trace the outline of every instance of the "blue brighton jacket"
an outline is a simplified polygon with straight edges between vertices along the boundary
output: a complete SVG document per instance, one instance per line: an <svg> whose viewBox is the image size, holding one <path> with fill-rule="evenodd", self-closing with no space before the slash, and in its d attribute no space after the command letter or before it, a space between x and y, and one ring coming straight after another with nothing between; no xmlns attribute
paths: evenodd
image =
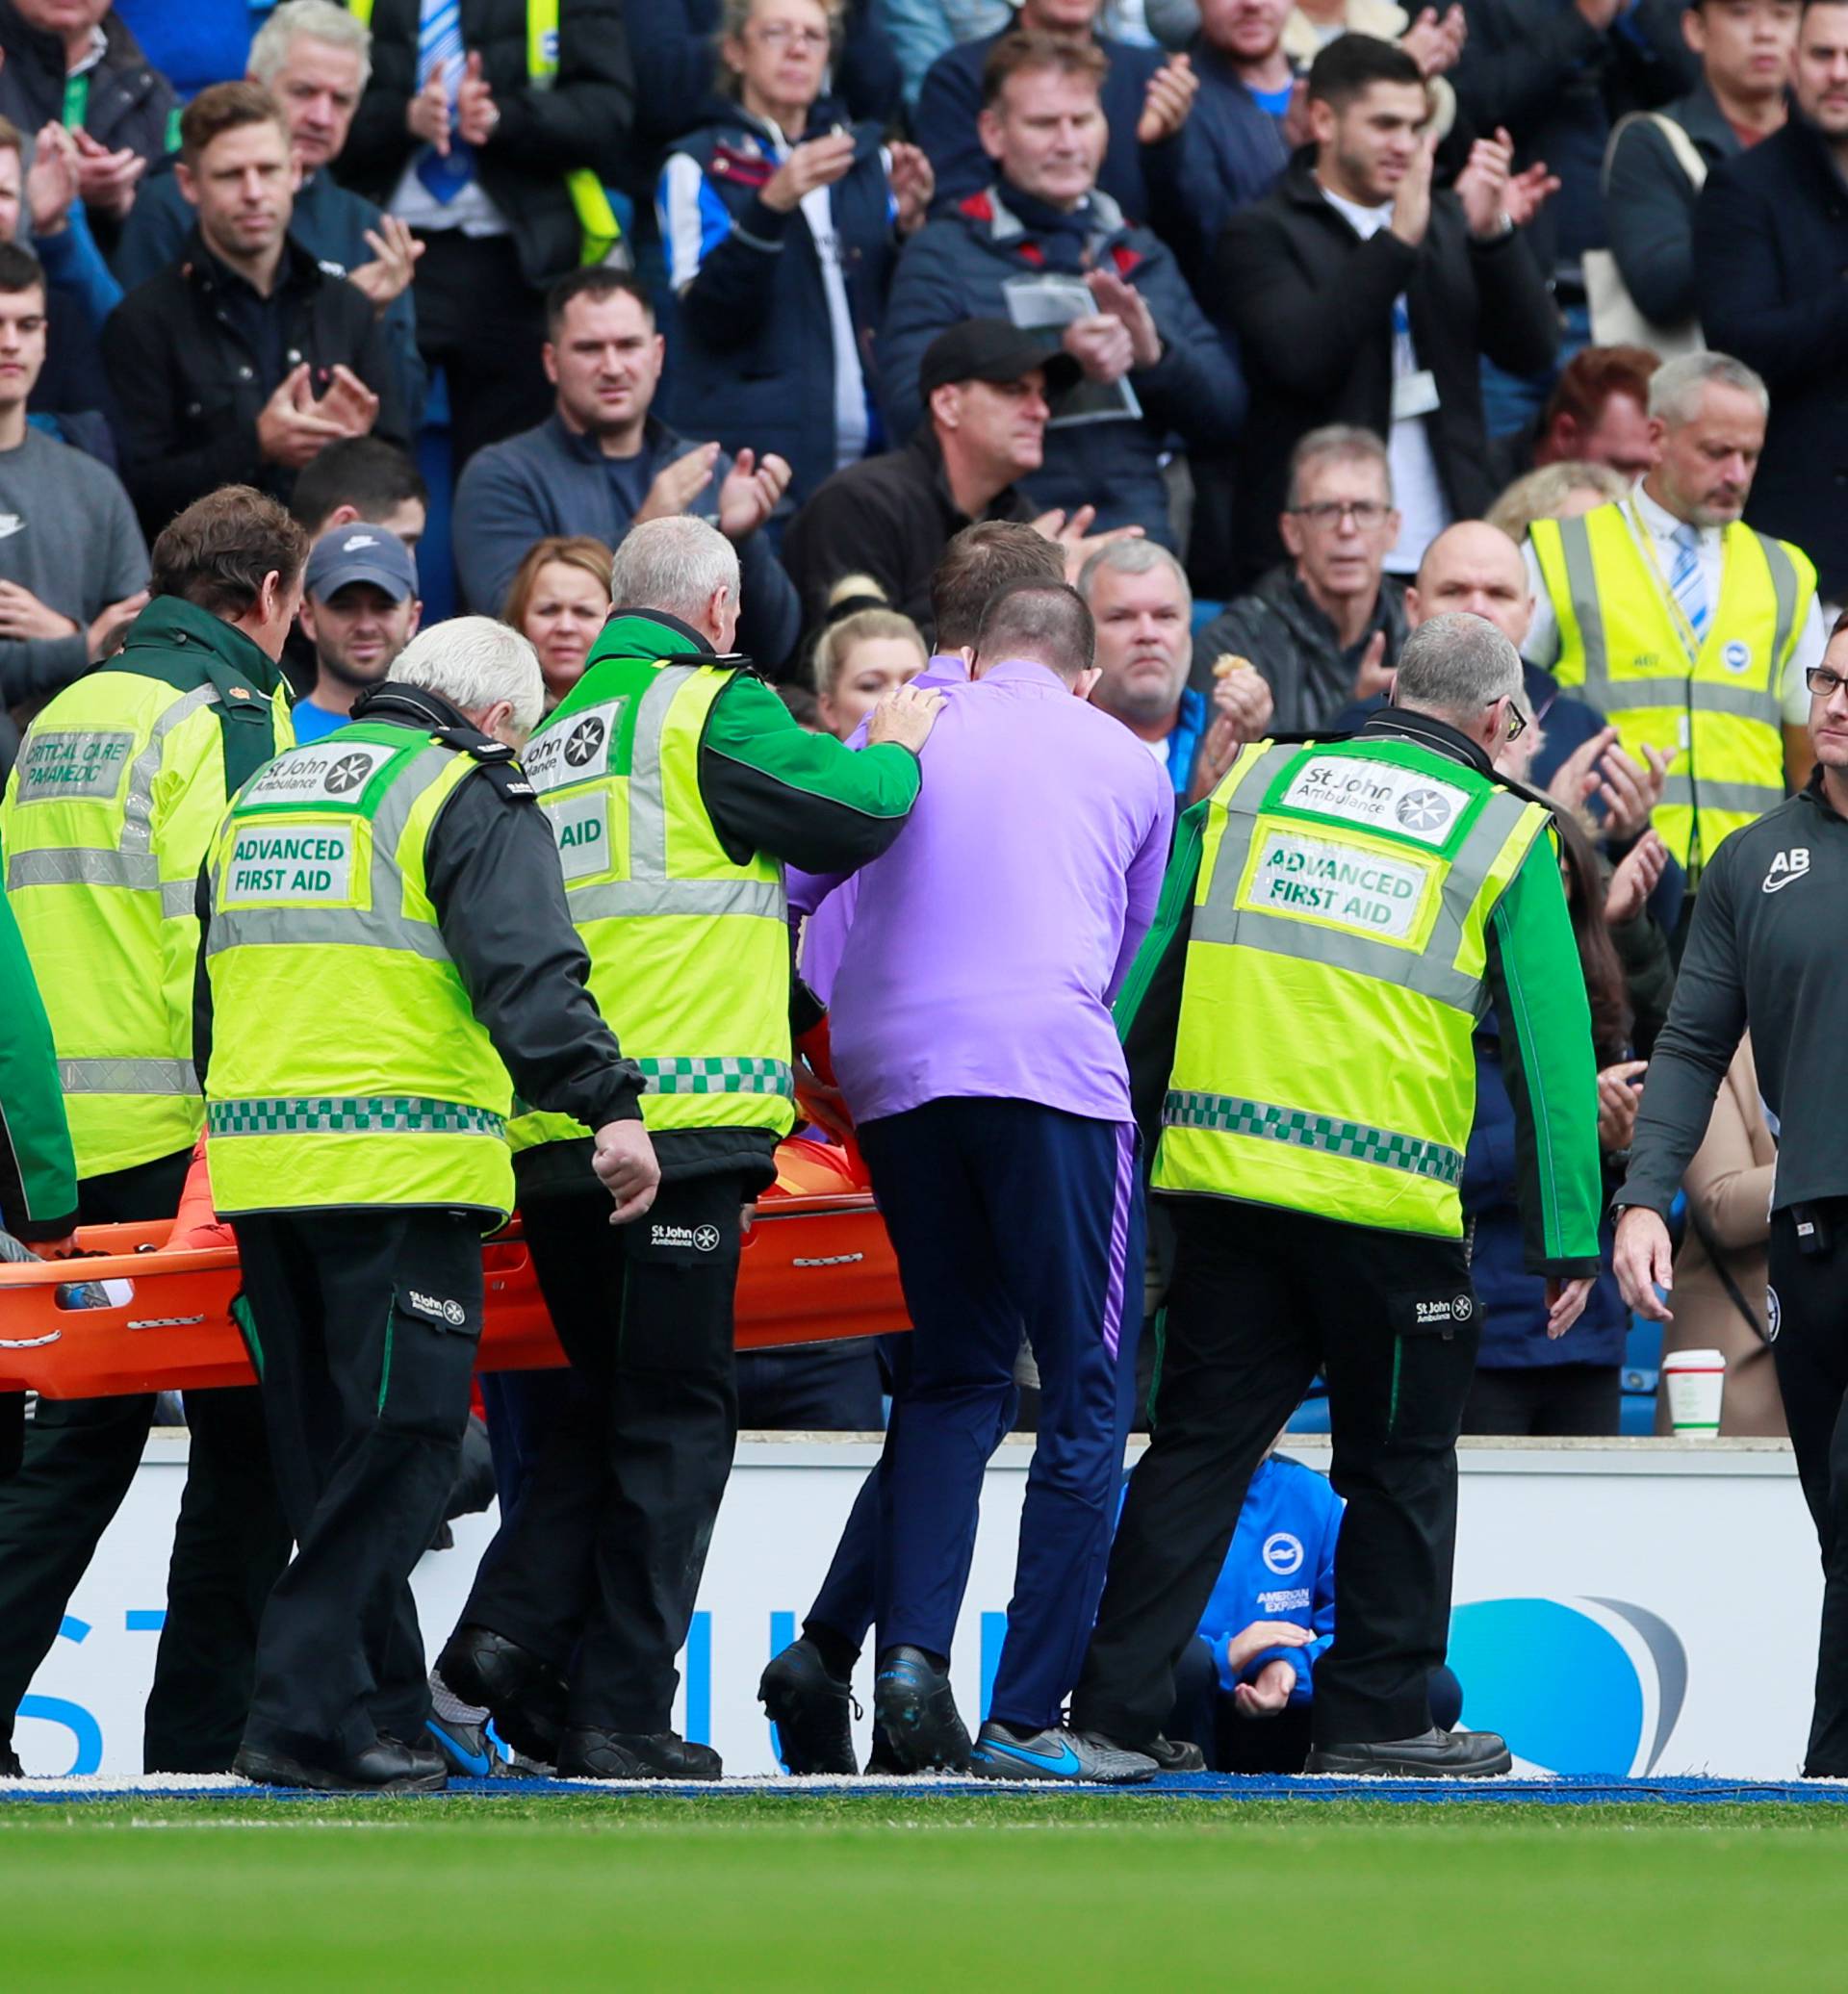
<svg viewBox="0 0 1848 1994"><path fill-rule="evenodd" d="M1251 1479L1227 1555L1196 1631L1212 1649L1222 1689L1229 1692L1275 1659L1289 1659L1297 1674L1291 1703L1311 1700L1313 1670L1334 1638L1334 1558L1344 1504L1324 1476L1290 1457L1272 1453L1259 1467ZM1227 1667L1228 1642L1254 1621L1290 1622L1315 1629L1316 1639L1301 1649L1276 1648L1261 1651L1236 1675Z"/></svg>
<svg viewBox="0 0 1848 1994"><path fill-rule="evenodd" d="M775 451L789 461L794 474L783 510L791 512L837 469L835 408L836 346L821 259L830 246L817 243L802 207L784 215L764 204L760 192L779 164L772 136L736 105L728 105L672 148L658 183L656 209L679 303L675 358L664 418L686 434L716 437L727 453ZM878 127L857 126L854 166L831 190L831 219L863 384L870 450L882 444L873 395L873 350L897 253L894 208ZM809 130L825 133L839 115L825 100L810 114Z"/></svg>

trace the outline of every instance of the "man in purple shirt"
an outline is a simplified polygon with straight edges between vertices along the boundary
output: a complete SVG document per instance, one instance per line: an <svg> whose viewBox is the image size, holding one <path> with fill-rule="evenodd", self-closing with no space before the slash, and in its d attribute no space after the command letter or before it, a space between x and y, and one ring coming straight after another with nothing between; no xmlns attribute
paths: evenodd
<svg viewBox="0 0 1848 1994"><path fill-rule="evenodd" d="M1134 738L1085 700L1095 678L1091 613L1065 584L1004 589L984 614L972 682L947 704L908 834L861 876L861 892L833 987L833 1058L896 1250L914 1327L909 1376L899 1382L881 1479L875 1711L901 1767L972 1766L996 1777L1147 1778L1153 1760L1106 1751L1058 1728L1094 1612L1131 1408L1141 1299L1142 1213L1127 1075L1108 1007L1153 914L1169 836L1172 792ZM1016 1585L988 1722L972 1755L949 1688L948 1654L967 1572L974 1514L1024 1324L1040 1370L1043 1410L1023 1516Z"/></svg>

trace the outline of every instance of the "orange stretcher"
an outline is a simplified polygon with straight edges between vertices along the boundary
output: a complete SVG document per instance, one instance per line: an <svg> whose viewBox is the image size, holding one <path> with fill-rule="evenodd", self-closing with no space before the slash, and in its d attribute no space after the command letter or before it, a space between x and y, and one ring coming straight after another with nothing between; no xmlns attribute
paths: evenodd
<svg viewBox="0 0 1848 1994"><path fill-rule="evenodd" d="M255 1382L229 1308L240 1288L237 1249L232 1244L168 1250L171 1221L155 1224L85 1228L79 1247L102 1257L0 1265L0 1391L31 1390L50 1398L121 1395L160 1390L192 1390ZM778 1148L778 1183L761 1195L741 1257L736 1314L736 1347L755 1350L909 1330L891 1245L872 1199L838 1147L796 1138ZM478 1362L482 1370L558 1367L564 1363L516 1219L483 1247L487 1308ZM58 1291L73 1283L127 1283L132 1291L107 1308L61 1305Z"/></svg>

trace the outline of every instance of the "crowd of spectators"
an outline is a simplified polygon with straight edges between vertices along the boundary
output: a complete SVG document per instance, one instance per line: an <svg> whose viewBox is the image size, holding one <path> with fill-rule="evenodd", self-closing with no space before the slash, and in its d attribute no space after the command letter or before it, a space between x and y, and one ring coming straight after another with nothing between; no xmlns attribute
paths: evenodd
<svg viewBox="0 0 1848 1994"><path fill-rule="evenodd" d="M0 0L0 774L36 708L111 653L146 600L147 544L192 498L236 481L284 501L317 542L288 662L301 736L333 729L424 622L464 609L505 618L538 648L552 703L568 694L611 606L611 551L633 524L686 513L716 524L741 558L739 646L807 725L849 739L876 699L939 654L930 579L956 534L982 522L1034 526L1096 619L1099 704L1145 745L1185 806L1263 732L1348 729L1385 695L1408 629L1450 608L1485 614L1525 650L1532 722L1512 773L1553 795L1600 1045L1607 1154L1618 1167L1700 857L1651 826L1672 790L1663 759L1604 722L1531 525L1625 509L1699 633L1724 615L1722 537L1736 517L1812 559L1824 602L1848 596L1848 0L1469 0L1412 13L1385 0ZM1535 1382L1546 1307L1514 1241L1494 1017L1477 1035L1481 1112L1467 1182L1490 1321L1476 1424L1614 1424L1626 1322L1612 1288L1572 1339L1570 1376ZM1727 1293L1762 1291L1761 1238L1704 1165L1690 1179L1689 1262ZM1712 1138L1757 1170L1770 1142L1742 1055ZM1794 729L1825 621L1806 598L1782 700ZM1741 365L1658 393L1660 364L1707 346Z"/></svg>

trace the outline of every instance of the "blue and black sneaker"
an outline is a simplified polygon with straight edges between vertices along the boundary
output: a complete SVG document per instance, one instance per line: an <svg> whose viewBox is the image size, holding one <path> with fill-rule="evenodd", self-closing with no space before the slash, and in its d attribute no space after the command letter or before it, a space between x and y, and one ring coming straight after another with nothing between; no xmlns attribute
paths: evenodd
<svg viewBox="0 0 1848 1994"><path fill-rule="evenodd" d="M487 1778L523 1777L530 1773L543 1773L544 1768L517 1764L514 1752L498 1734L491 1719L483 1723L468 1723L433 1715L425 1720L425 1730L443 1755L452 1777Z"/></svg>
<svg viewBox="0 0 1848 1994"><path fill-rule="evenodd" d="M900 1769L908 1773L968 1771L971 1741L956 1707L947 1669L937 1665L925 1651L911 1646L895 1645L879 1655L874 1687L875 1718L886 1733Z"/></svg>
<svg viewBox="0 0 1848 1994"><path fill-rule="evenodd" d="M1159 1769L1154 1758L1119 1747L1097 1735L1056 1728L1028 1732L992 1720L983 1726L971 1755L970 1770L978 1777L1001 1780L1064 1781L1120 1785L1140 1783L1153 1777Z"/></svg>

